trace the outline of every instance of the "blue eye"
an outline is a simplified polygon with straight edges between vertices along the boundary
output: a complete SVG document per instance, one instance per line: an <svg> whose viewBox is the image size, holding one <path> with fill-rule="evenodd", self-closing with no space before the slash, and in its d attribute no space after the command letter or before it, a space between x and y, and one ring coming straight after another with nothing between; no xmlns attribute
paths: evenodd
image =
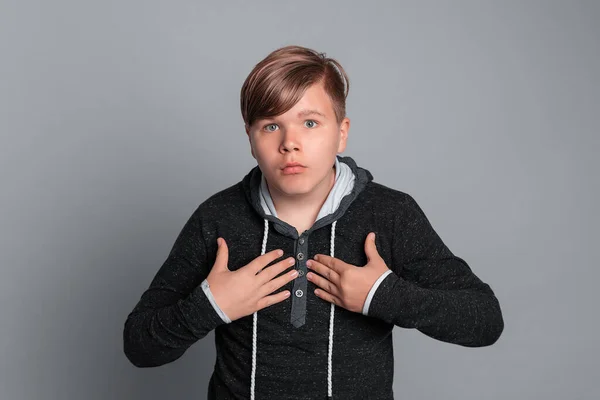
<svg viewBox="0 0 600 400"><path fill-rule="evenodd" d="M316 121L312 120L307 120L306 122L305 120L305 125L307 128L311 128L315 127L318 123ZM307 125L307 123L311 123L311 126Z"/></svg>
<svg viewBox="0 0 600 400"><path fill-rule="evenodd" d="M272 132L276 130L274 129L269 129L269 127L277 126L277 124L269 124L265 126L264 129L270 132Z"/></svg>

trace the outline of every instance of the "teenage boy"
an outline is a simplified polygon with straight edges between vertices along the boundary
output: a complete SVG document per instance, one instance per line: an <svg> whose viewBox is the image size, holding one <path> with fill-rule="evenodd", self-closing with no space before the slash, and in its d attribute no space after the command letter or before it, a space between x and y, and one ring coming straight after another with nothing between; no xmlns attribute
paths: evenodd
<svg viewBox="0 0 600 400"><path fill-rule="evenodd" d="M214 329L217 356L208 391L208 399L368 399L391 400L394 366L392 336L394 326L417 329L431 338L468 347L479 347L494 344L504 329L500 305L489 285L479 279L464 260L454 255L437 235L420 207L410 195L374 182L371 172L358 166L352 158L337 156L345 150L350 124L344 109L350 81L339 62L309 48L289 46L273 51L252 70L241 89L241 108L252 155L258 164L238 183L217 193L199 205L178 236L172 250L124 325L124 350L131 363L140 367L160 366L180 358L190 346Z"/></svg>

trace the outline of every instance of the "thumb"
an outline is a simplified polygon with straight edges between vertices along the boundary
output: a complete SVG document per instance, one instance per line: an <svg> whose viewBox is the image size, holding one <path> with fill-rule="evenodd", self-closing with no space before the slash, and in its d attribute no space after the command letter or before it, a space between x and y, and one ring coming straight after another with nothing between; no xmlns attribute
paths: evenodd
<svg viewBox="0 0 600 400"><path fill-rule="evenodd" d="M218 269L228 270L228 248L226 242L223 238L218 238L217 243L218 247L216 256L215 265Z"/></svg>
<svg viewBox="0 0 600 400"><path fill-rule="evenodd" d="M367 257L367 261L369 262L373 259L378 258L380 257L375 243L375 234L374 232L370 232L365 241L365 252Z"/></svg>

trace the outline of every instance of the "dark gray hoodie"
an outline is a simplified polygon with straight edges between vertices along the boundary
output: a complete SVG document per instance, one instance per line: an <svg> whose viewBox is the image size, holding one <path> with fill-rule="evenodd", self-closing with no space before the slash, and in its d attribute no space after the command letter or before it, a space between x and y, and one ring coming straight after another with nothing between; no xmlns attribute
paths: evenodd
<svg viewBox="0 0 600 400"><path fill-rule="evenodd" d="M167 258L125 323L124 350L130 361L138 367L159 366L176 360L194 343L214 329L217 357L208 392L209 399L377 399L393 399L394 360L391 334L394 326L416 329L435 339L468 347L486 346L495 343L504 328L499 304L491 288L474 275L467 263L447 249L412 196L374 182L370 172L360 167L349 157L337 157L336 165L352 172L352 184L338 184L340 169L336 167L336 183L314 225L301 234L270 211L264 196L264 180L257 165L238 183L210 197L199 206L183 228ZM275 262L294 255L300 276L277 291L290 290L292 295L284 301L232 322L218 308L205 281L216 258L217 237L224 237L229 247L229 270L237 270L262 254L281 247L285 254ZM365 265L364 242L370 231L376 232L376 247L389 269L374 285L362 313L351 312L320 299L314 293L316 286L306 279L306 261L318 253L329 254L358 267Z"/></svg>

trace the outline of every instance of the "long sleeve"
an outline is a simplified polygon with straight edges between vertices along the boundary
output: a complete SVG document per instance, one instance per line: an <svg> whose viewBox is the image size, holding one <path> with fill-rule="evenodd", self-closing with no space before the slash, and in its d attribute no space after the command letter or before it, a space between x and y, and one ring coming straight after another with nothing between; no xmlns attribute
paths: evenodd
<svg viewBox="0 0 600 400"><path fill-rule="evenodd" d="M387 276L389 274L393 272L391 270L387 270L387 271L381 274L381 275L376 281L373 285L368 293L367 297L363 306L362 314L367 316L369 315L368 313L369 307L373 297L381 283Z"/></svg>
<svg viewBox="0 0 600 400"><path fill-rule="evenodd" d="M123 336L125 356L137 367L150 367L159 366L173 361L181 357L192 344L201 339L218 326L225 323L211 303L201 283L208 275L212 266L203 235L199 207L185 224L167 258L133 310L128 316L124 326Z"/></svg>
<svg viewBox="0 0 600 400"><path fill-rule="evenodd" d="M214 298L210 289L210 285L207 280L205 278L201 285L203 289L206 296L213 307L218 314L225 323L229 323L233 322L231 320L219 306Z"/></svg>
<svg viewBox="0 0 600 400"><path fill-rule="evenodd" d="M490 286L479 279L464 260L453 255L434 230L423 212L412 197L407 194L406 203L401 207L396 216L393 241L391 273L386 276L373 296L368 312L369 316L376 317L403 328L415 328L428 336L438 340L468 347L482 347L495 343L503 331L504 323L499 303Z"/></svg>

